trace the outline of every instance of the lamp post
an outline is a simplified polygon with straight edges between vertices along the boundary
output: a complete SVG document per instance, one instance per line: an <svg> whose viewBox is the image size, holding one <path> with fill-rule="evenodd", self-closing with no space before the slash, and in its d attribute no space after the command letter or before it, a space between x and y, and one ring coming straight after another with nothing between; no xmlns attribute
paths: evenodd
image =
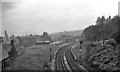
<svg viewBox="0 0 120 72"><path fill-rule="evenodd" d="M51 55L52 47L50 47L49 51L50 49L50 63L51 61Z"/></svg>
<svg viewBox="0 0 120 72"><path fill-rule="evenodd" d="M81 47L83 46L81 46L83 42L83 34L82 32L80 43L79 41L80 45L80 48L79 48L81 52Z"/></svg>

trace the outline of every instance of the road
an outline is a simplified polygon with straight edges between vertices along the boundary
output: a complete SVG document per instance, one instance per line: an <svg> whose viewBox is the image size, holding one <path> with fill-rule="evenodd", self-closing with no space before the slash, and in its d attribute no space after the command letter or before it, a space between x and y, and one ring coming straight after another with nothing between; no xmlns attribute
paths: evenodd
<svg viewBox="0 0 120 72"><path fill-rule="evenodd" d="M61 47L56 54L56 61L55 59L56 66L56 70L59 72L63 71L62 72L64 71L65 72L71 71L69 72L81 71L82 72L83 70L83 69L77 62L74 58L74 56L71 50L71 49L74 44L75 43L71 43L67 45ZM66 57L66 60L68 65L70 69L68 71L68 68L65 63L64 57Z"/></svg>

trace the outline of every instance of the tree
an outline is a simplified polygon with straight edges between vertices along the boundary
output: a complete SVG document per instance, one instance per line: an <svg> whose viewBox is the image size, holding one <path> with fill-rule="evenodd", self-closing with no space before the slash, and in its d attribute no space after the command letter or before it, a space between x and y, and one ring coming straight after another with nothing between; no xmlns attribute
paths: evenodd
<svg viewBox="0 0 120 72"><path fill-rule="evenodd" d="M115 38L113 39L118 40L116 41L120 43L119 40L120 42L120 35L119 37L120 33L119 34L120 30L119 32L120 28L119 30L120 24L119 26L120 22L120 18L117 16L115 16L115 17L111 19L111 17L108 18L110 19L109 22L104 22L103 27L103 31L105 32L102 33L102 24L100 24L92 25L84 29L83 33L85 38L85 40L90 41L94 41L103 39L102 38L102 34L104 36L104 39ZM102 17L103 21L105 21L107 20L103 17L105 16Z"/></svg>

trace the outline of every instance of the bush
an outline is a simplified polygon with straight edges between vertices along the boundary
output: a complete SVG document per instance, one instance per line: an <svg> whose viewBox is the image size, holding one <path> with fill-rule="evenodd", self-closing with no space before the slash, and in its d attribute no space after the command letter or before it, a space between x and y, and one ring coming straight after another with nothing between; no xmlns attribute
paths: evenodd
<svg viewBox="0 0 120 72"><path fill-rule="evenodd" d="M115 40L113 39L108 39L110 40L105 40L105 45L113 45L111 46L116 47L116 45L117 45Z"/></svg>
<svg viewBox="0 0 120 72"><path fill-rule="evenodd" d="M107 41L106 39L106 43L103 45L98 45L90 43L88 43L85 45L84 43L86 50L87 48L86 52L87 50L86 54L87 54L84 59L88 59L83 61L87 62L86 63L90 64L91 67L99 70L109 70L107 71L112 70L118 70L118 67L120 67L120 45L117 46L115 40L112 39Z"/></svg>

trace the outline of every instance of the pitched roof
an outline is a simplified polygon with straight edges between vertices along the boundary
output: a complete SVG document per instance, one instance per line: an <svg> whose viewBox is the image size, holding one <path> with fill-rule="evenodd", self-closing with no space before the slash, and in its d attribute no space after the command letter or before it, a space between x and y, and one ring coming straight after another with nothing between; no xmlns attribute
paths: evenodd
<svg viewBox="0 0 120 72"><path fill-rule="evenodd" d="M8 53L10 50L11 49L10 46L9 42L5 41L3 42L1 42L0 45L0 61L3 59L8 57Z"/></svg>

